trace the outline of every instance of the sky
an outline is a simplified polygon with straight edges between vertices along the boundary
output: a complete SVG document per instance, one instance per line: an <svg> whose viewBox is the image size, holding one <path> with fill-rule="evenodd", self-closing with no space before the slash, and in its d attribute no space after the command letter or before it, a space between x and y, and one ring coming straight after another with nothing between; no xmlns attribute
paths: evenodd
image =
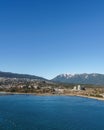
<svg viewBox="0 0 104 130"><path fill-rule="evenodd" d="M31 74L39 76L46 78L51 79L60 74L65 73L104 73L104 13L104 0L0 0L0 71L12 72L19 73Z"/></svg>

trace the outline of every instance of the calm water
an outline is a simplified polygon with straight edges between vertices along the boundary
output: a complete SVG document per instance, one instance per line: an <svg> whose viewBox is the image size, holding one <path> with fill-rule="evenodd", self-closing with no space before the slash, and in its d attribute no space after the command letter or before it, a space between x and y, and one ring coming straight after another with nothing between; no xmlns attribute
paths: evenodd
<svg viewBox="0 0 104 130"><path fill-rule="evenodd" d="M11 95L7 96L0 96L0 130L104 130L104 101L99 101L92 99L83 98L79 97L63 96L41 96L23 95Z"/></svg>

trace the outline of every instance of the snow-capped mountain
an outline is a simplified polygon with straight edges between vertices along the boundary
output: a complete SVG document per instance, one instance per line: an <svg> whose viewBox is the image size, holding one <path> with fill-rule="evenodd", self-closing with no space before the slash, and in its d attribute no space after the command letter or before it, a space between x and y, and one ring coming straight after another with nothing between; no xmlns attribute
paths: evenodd
<svg viewBox="0 0 104 130"><path fill-rule="evenodd" d="M100 85L104 85L104 74L93 73L91 74L84 73L82 74L62 74L57 76L53 79L52 80L52 81L59 82L70 83L85 84L93 84Z"/></svg>

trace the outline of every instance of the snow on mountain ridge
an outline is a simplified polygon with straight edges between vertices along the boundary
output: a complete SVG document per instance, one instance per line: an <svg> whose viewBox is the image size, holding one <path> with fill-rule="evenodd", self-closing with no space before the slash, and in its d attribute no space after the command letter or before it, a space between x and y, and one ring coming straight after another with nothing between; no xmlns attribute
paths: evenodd
<svg viewBox="0 0 104 130"><path fill-rule="evenodd" d="M54 81L59 82L70 83L85 84L93 84L100 85L104 85L104 74L94 73L89 73L91 74L85 73L81 73L83 74L62 74L57 76L53 79L51 80Z"/></svg>
<svg viewBox="0 0 104 130"><path fill-rule="evenodd" d="M69 79L67 78L71 78L77 76L82 76L86 79L90 76L88 75L92 75L94 77L98 76L97 75L97 73L87 74L88 73L84 73L80 74L61 74L57 76L62 77Z"/></svg>
<svg viewBox="0 0 104 130"><path fill-rule="evenodd" d="M68 79L69 78L73 77L77 74L62 74L58 76L63 77L64 77Z"/></svg>

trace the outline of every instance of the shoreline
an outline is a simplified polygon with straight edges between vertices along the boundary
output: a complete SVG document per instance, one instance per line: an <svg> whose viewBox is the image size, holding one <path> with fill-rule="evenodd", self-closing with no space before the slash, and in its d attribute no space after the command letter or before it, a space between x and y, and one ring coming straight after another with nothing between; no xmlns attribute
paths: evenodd
<svg viewBox="0 0 104 130"><path fill-rule="evenodd" d="M86 98L93 99L97 100L104 101L104 98L95 97L89 96L80 95L76 95L76 96Z"/></svg>
<svg viewBox="0 0 104 130"><path fill-rule="evenodd" d="M56 94L46 93L42 94L38 93L21 93L17 92L13 93L14 92L0 92L0 96L9 95L28 95L41 96L73 96L86 98L98 100L104 101L104 100L103 96L102 98L90 96L83 95L71 94Z"/></svg>

